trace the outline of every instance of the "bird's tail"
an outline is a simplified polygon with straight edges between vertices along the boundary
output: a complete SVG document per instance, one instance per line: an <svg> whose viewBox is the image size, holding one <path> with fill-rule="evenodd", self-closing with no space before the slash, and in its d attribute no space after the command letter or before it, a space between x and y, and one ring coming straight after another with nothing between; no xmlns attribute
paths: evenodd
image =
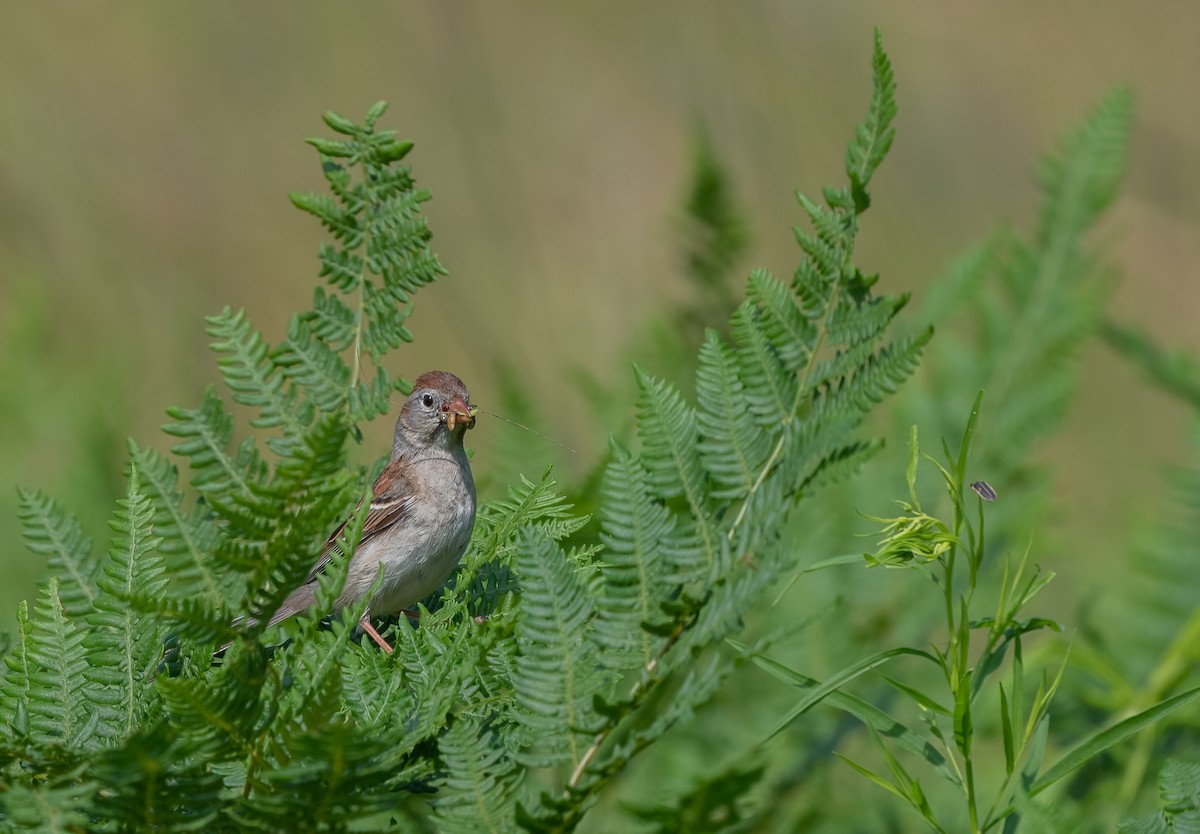
<svg viewBox="0 0 1200 834"><path fill-rule="evenodd" d="M315 603L315 589L312 585L306 584L301 586L291 593L271 617L267 624L268 628L306 610ZM242 626L253 626L258 621L253 617L239 617L234 620L232 624L235 628ZM217 649L214 653L214 657L221 657L229 648L234 641L229 641Z"/></svg>

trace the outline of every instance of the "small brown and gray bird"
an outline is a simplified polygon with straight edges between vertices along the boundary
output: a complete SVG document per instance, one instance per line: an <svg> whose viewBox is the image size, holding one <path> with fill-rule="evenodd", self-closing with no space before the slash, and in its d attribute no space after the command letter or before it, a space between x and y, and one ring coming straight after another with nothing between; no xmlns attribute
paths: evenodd
<svg viewBox="0 0 1200 834"><path fill-rule="evenodd" d="M456 376L443 370L420 374L397 419L391 460L376 481L360 541L349 563L345 585L335 604L339 610L362 600L370 591L383 565L382 586L375 592L360 625L388 653L393 649L371 624L369 618L400 613L435 591L448 579L468 546L476 515L476 490L463 442L466 430L475 426L475 411L464 383ZM269 620L270 626L306 610L314 604L318 577L330 562L335 544L345 526L346 521L329 537L321 556L302 585L292 592Z"/></svg>

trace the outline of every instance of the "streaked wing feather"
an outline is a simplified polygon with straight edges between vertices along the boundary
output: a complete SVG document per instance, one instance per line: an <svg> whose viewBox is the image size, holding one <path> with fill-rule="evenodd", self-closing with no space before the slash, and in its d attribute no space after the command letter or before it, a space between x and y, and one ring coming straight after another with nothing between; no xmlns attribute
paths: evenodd
<svg viewBox="0 0 1200 834"><path fill-rule="evenodd" d="M359 548L383 531L403 522L410 513L414 503L415 495L411 481L404 473L403 459L390 462L374 483L372 503L365 521ZM307 576L305 584L314 582L332 560L333 550L350 519L346 519L329 537L318 560Z"/></svg>

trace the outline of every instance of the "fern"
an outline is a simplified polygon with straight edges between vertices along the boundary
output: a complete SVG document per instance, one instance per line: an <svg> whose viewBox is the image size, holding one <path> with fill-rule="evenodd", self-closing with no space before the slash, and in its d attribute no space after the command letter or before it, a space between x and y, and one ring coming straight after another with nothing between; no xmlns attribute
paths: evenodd
<svg viewBox="0 0 1200 834"><path fill-rule="evenodd" d="M862 273L853 257L874 174L894 140L895 81L878 35L872 57L874 90L866 118L846 150L846 184L798 201L808 224L796 234L801 257L789 280L755 270L727 328L709 330L699 350L693 389L636 369L637 413L633 443L615 443L594 476L595 493L567 499L547 471L481 506L471 547L452 582L421 604L418 623L400 618L389 631L395 653L376 652L355 630L365 602L327 620L361 531L370 472L348 464L347 442L406 385L387 370L409 333L412 294L442 274L420 206L429 198L403 163L412 146L376 126L384 107L373 106L361 124L326 113L334 137L308 140L319 154L328 194L291 195L294 204L319 220L331 237L317 252L324 284L275 344L232 308L207 320L222 379L233 402L251 410L249 437L215 387L195 407L170 410L173 459L131 443L130 481L107 559L95 560L73 521L41 495L21 495L29 540L56 571L32 617L20 611L16 644L4 659L1 810L5 824L74 830L372 830L386 828L569 831L630 784L626 778L652 748L661 750L708 705L725 717L723 698L749 650L728 646L801 558L788 524L819 488L849 478L882 444L861 432L863 421L915 371L931 331L890 334L908 298L873 294L878 277ZM713 766L683 789L682 802L636 806L664 831L746 817L760 768ZM703 168L691 212L695 225L690 267L715 288L741 252L741 233L721 178ZM1048 172L1055 199L1080 203L1047 219L1047 246L1075 253L1073 237L1110 194L1104 187L1075 189L1075 161ZM281 645L264 621L307 571L336 523L353 515L309 612L283 627ZM1096 130L1067 151L1103 166L1111 131ZM866 700L833 696L833 702L859 716L888 716ZM901 734L897 744L937 764L904 725L879 723ZM1071 325L1044 343L1066 349L1084 328ZM988 338L1004 330L999 316L984 322ZM211 649L232 639L230 649L214 663Z"/></svg>
<svg viewBox="0 0 1200 834"><path fill-rule="evenodd" d="M1149 817L1140 819L1123 819L1118 828L1119 834L1190 834L1200 830L1200 763L1177 760L1168 760L1159 777L1159 798L1163 808Z"/></svg>
<svg viewBox="0 0 1200 834"><path fill-rule="evenodd" d="M439 830L451 834L476 834L480 831L495 834L517 831L516 823L509 811L520 779L520 772L506 745L506 733L491 730L470 719L456 720L439 739L439 749L448 773L445 790L436 803L434 816Z"/></svg>
<svg viewBox="0 0 1200 834"><path fill-rule="evenodd" d="M104 709L101 725L105 731L125 738L136 731L142 717L154 704L151 685L158 660L162 626L158 620L140 615L131 608L130 601L137 595L159 597L168 586L163 555L158 550L162 540L152 534L154 510L141 488L138 468L134 464L130 471L126 497L121 501L111 525L116 534L97 585L101 593L96 602L96 611L87 619L90 630L85 643L89 650L87 674L97 706Z"/></svg>
<svg viewBox="0 0 1200 834"><path fill-rule="evenodd" d="M986 388L991 408L987 431L976 448L977 465L1001 494L1011 495L999 510L998 529L1009 519L1031 516L1030 510L1043 504L1039 470L1026 464L1034 444L1061 425L1079 377L1079 358L1083 345L1097 332L1109 287L1083 237L1109 205L1125 170L1127 141L1133 102L1128 92L1120 90L1106 97L1042 164L1040 179L1044 194L1039 225L1029 240L1005 231L960 258L927 303L922 317L943 319L965 308L972 320L969 333L946 333L930 363L926 393L931 404L964 401L977 389ZM950 437L959 434L962 426L942 408L928 407L909 416L935 423L936 432Z"/></svg>
<svg viewBox="0 0 1200 834"><path fill-rule="evenodd" d="M86 633L77 627L66 614L59 594L57 577L51 576L31 620L32 630L28 642L18 650L24 653L19 667L26 680L14 679L15 684L27 683L25 697L16 704L17 715L24 711L28 716L30 738L36 741L55 741L78 749L92 744L102 717L95 707L95 692L87 676L89 661L85 643Z"/></svg>
<svg viewBox="0 0 1200 834"><path fill-rule="evenodd" d="M604 545L604 604L599 606L595 638L604 648L604 657L619 667L650 665L663 639L644 626L666 619L661 607L666 600L670 586L666 581L667 566L663 557L662 544L670 538L675 522L666 507L652 499L640 461L614 441L611 462L606 469L602 492L601 540Z"/></svg>
<svg viewBox="0 0 1200 834"><path fill-rule="evenodd" d="M162 538L159 549L165 559L168 574L183 596L195 594L212 603L223 598L227 583L213 568L207 558L216 545L219 533L210 512L198 503L189 511L184 508L184 496L176 490L178 471L172 463L154 450L141 448L131 440L129 444L130 459L154 508L154 527Z"/></svg>
<svg viewBox="0 0 1200 834"><path fill-rule="evenodd" d="M84 535L81 525L53 500L41 493L23 490L18 490L19 506L18 514L22 523L27 547L35 554L47 556L49 569L60 576L60 597L68 616L81 617L93 611L98 591L95 587L99 561L92 556L93 543Z"/></svg>
<svg viewBox="0 0 1200 834"><path fill-rule="evenodd" d="M516 566L523 579L522 607L516 635L520 649L513 681L521 710L516 714L534 736L543 740L535 749L539 758L554 762L563 757L574 766L581 760L586 743L584 739L597 723L592 708L592 697L598 688L598 652L588 627L596 609L587 585L561 549L545 535L527 529L520 538Z"/></svg>
<svg viewBox="0 0 1200 834"><path fill-rule="evenodd" d="M547 797L522 820L531 831L569 830L589 798L664 730L710 696L725 670L718 663L696 678L688 669L693 658L735 631L742 616L760 599L788 558L777 539L807 473L821 471L859 448L850 437L866 413L912 369L929 334L881 348L882 326L904 303L886 300L882 316L870 302L870 280L850 264L859 213L869 204L865 189L891 138L891 120L895 113L890 65L876 42L875 92L869 116L847 155L854 172L850 188L826 190L826 208L800 197L815 231L796 233L804 255L790 289L761 271L750 277L748 302L735 313L732 347L711 332L700 353L696 387L701 408L691 407L674 386L638 370L640 455L635 460L616 452L609 468L609 482L644 487L665 509L638 520L627 510L602 518L611 531L654 527L667 568L667 585L653 599L661 613L641 627L662 638L627 695L603 706L599 731L576 766L561 797ZM614 732L677 674L684 678L672 701L682 711L678 717L668 713L625 742L612 741ZM626 532L613 564L600 564L601 586L614 583L614 600L641 592L629 574L640 567ZM547 682L530 681L544 689L543 701L562 698ZM590 651L587 630L571 646L577 653ZM567 591L571 600L588 599L585 585ZM539 578L533 561L520 563L523 586L526 571ZM588 603L573 602L573 617L584 617ZM523 605L529 605L530 588L524 587Z"/></svg>

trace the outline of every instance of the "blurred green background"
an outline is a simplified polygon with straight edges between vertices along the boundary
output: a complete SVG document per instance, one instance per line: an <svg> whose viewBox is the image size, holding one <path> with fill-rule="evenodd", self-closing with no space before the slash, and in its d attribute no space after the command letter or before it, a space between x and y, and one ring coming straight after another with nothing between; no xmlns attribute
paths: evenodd
<svg viewBox="0 0 1200 834"><path fill-rule="evenodd" d="M580 448L577 470L584 471L615 427L594 419L575 380L581 369L606 382L628 377L629 347L688 292L682 261L681 217L695 126L703 124L730 173L752 237L746 264L789 274L798 257L788 225L801 221L791 193L839 180L844 141L868 100L871 27L881 25L899 82L898 142L875 184L859 262L883 273L883 290L921 290L964 247L1002 222L1031 227L1038 198L1032 174L1037 160L1112 85L1130 85L1138 97L1131 170L1102 238L1121 273L1111 310L1117 319L1145 327L1163 344L1200 350L1200 154L1200 100L1190 88L1200 66L1194 43L1200 4L1065 0L1055 3L607 2L325 4L81 5L58 2L7 6L0 48L0 494L0 613L31 594L44 565L21 547L14 485L44 489L74 510L100 541L121 480L126 435L165 450L170 444L156 429L169 405L192 405L217 377L201 315L242 306L274 342L291 314L309 303L322 229L288 204L287 192L323 188L316 156L301 137L328 133L318 115L330 108L357 120L374 99L392 102L384 123L417 143L412 160L418 179L435 194L428 211L438 253L452 275L419 295L401 375L439 367L459 372L485 410L502 400L497 365L507 364L555 438ZM1099 344L1086 356L1084 384L1066 430L1042 452L1055 466L1057 508L1048 538L1060 591L1078 599L1103 588L1109 566L1124 556L1124 529L1153 512L1165 469L1184 447L1185 412ZM476 468L486 480L493 442L509 429L484 418L475 434ZM386 418L368 436L369 455L387 448Z"/></svg>

